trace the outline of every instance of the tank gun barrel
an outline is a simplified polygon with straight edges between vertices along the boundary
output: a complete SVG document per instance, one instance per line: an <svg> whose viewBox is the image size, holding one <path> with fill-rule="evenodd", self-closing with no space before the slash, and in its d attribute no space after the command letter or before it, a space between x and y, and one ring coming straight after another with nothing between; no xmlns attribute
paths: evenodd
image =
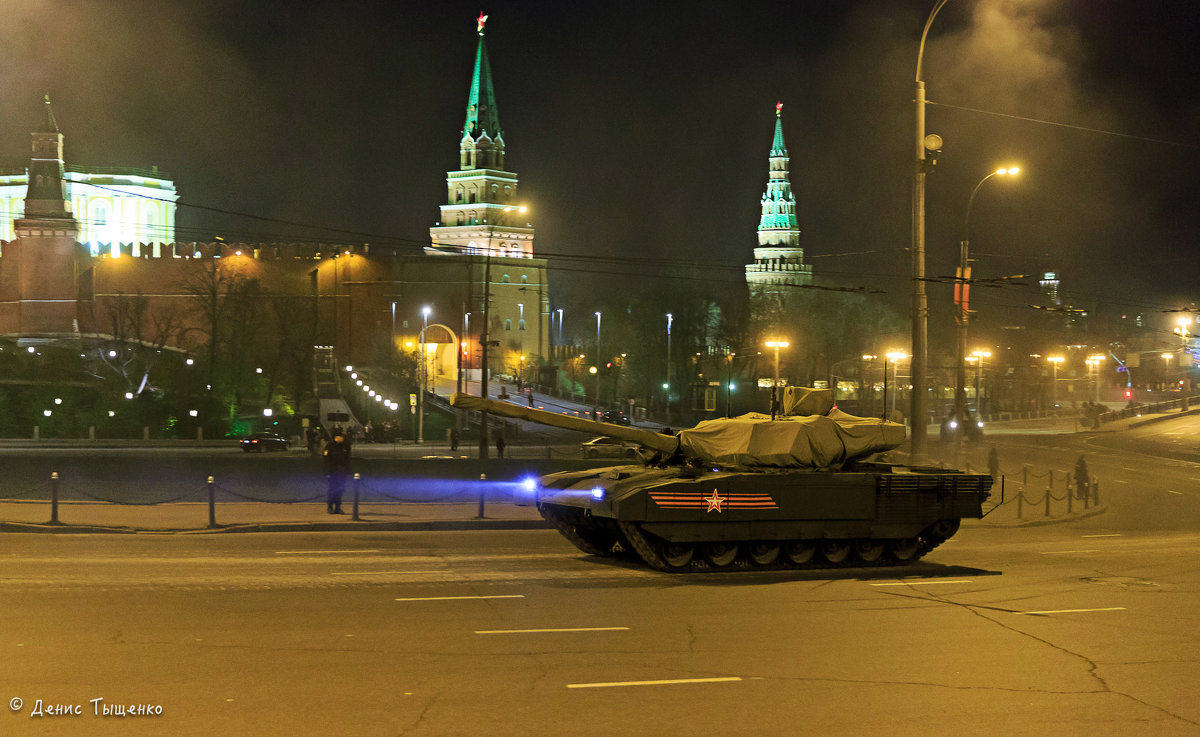
<svg viewBox="0 0 1200 737"><path fill-rule="evenodd" d="M469 410L484 411L494 414L551 426L611 437L636 443L671 456L679 450L679 441L677 437L642 429L564 415L505 402L458 393L451 400L452 406Z"/></svg>

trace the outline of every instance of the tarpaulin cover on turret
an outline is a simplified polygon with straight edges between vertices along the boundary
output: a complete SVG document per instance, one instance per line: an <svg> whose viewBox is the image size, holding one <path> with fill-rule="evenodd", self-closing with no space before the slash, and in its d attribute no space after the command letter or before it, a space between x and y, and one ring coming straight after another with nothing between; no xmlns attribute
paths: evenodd
<svg viewBox="0 0 1200 737"><path fill-rule="evenodd" d="M838 469L848 461L895 448L904 441L906 434L904 425L873 418L856 417L835 409L829 391L790 387L782 405L789 414L772 419L769 415L752 413L736 417L703 421L694 428L679 432L681 450L685 456L727 466L763 466Z"/></svg>

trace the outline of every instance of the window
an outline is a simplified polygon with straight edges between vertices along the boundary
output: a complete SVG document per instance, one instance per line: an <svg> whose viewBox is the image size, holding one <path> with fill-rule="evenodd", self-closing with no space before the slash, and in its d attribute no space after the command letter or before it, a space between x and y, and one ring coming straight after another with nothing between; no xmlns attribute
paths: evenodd
<svg viewBox="0 0 1200 737"><path fill-rule="evenodd" d="M476 201L476 194L473 190L469 194L468 202L471 203L475 203Z"/></svg>
<svg viewBox="0 0 1200 737"><path fill-rule="evenodd" d="M523 274L521 277L521 282L524 283L528 283L528 275Z"/></svg>
<svg viewBox="0 0 1200 737"><path fill-rule="evenodd" d="M526 322L523 318L519 322L519 330L524 331L526 328Z"/></svg>
<svg viewBox="0 0 1200 737"><path fill-rule="evenodd" d="M457 189L455 193L455 203L461 203L463 198L463 193L461 189Z"/></svg>
<svg viewBox="0 0 1200 737"><path fill-rule="evenodd" d="M506 319L504 325L505 332L506 331L511 331L512 327L512 323L511 319Z"/></svg>
<svg viewBox="0 0 1200 737"><path fill-rule="evenodd" d="M510 276L507 274L503 274L502 278L502 282L505 283L510 283ZM503 247L500 252L503 253Z"/></svg>

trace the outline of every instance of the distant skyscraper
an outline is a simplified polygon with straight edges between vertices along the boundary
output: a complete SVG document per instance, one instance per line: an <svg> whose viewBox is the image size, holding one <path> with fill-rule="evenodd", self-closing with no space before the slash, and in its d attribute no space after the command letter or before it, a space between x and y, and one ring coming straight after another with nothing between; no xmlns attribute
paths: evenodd
<svg viewBox="0 0 1200 737"><path fill-rule="evenodd" d="M783 137L781 113L782 103L777 103L775 132L769 159L769 174L767 188L761 200L762 206L760 223L758 227L758 247L754 249L754 262L745 266L746 278L752 298L767 295L783 295L792 287L812 284L812 267L804 262L804 253L800 245L801 230L798 224L796 201L789 180L789 158Z"/></svg>
<svg viewBox="0 0 1200 737"><path fill-rule="evenodd" d="M460 146L460 168L447 172L447 204L440 206L441 222L430 230L432 246L427 249L430 253L453 253L529 258L533 256L533 228L528 224L525 209L517 200L518 174L504 170L505 144L499 123L491 70L484 38L483 26L487 16L480 15L477 27L479 38Z"/></svg>
<svg viewBox="0 0 1200 737"><path fill-rule="evenodd" d="M1039 282L1041 288L1049 306L1058 306L1061 304L1058 292L1060 282L1056 272L1047 271L1043 273L1042 277Z"/></svg>

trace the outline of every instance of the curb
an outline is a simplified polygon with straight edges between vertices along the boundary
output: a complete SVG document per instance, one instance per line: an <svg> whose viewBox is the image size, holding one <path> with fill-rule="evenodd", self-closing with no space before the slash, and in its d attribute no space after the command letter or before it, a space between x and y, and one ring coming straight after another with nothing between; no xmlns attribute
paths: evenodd
<svg viewBox="0 0 1200 737"><path fill-rule="evenodd" d="M403 522L287 523L265 523L218 526L214 528L142 528L111 526L0 522L0 533L89 534L202 534L297 532L426 531L515 530L530 530L553 529L552 525L544 520L473 519L469 520L430 520Z"/></svg>

